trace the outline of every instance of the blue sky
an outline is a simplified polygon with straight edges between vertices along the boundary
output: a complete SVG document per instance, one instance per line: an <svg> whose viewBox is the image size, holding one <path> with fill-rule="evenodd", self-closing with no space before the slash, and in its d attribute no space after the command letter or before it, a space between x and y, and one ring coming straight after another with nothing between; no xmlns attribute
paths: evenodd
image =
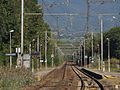
<svg viewBox="0 0 120 90"><path fill-rule="evenodd" d="M86 0L38 0L38 1L41 5L42 1L43 1L44 13L86 13L87 8L85 7L87 7ZM72 16L71 18L68 16L59 16L58 21L59 27L61 31L61 35L62 33L65 34L63 33L79 34L79 32L82 36L83 34L84 33L86 29L85 30L86 26L86 17L82 15L83 16ZM101 13L120 13L120 0L116 0L116 2L109 2L110 0L100 0L103 1L108 1L103 3L90 3L90 14ZM118 25L116 26L120 26L120 22L117 21L120 21L120 15L118 15L114 16L118 19L114 20L113 21L112 16L105 16L103 17L104 23L104 29L105 31L112 27ZM99 30L99 25L98 16L90 16L89 27L89 31L98 32ZM57 26L57 16L46 16L44 17L45 21L47 21L53 30L56 30ZM69 1L69 3L66 2ZM97 0L92 0L95 1Z"/></svg>

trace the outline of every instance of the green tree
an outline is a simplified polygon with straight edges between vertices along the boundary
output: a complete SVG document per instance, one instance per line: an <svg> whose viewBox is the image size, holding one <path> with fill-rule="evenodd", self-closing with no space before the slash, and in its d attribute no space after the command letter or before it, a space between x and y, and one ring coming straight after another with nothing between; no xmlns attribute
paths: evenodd
<svg viewBox="0 0 120 90"><path fill-rule="evenodd" d="M13 29L14 31L14 33L12 33L12 51L15 52L15 48L18 47L20 47L21 27L20 28L21 22L21 0L1 0L0 3L0 53L8 53L9 51L9 31ZM39 36L40 34L40 39L42 45L43 43L42 51L43 49L42 53L44 56L44 31L50 31L50 29L47 23L45 23L43 19L43 15L37 16L28 16L24 14L24 51L27 52L28 52L29 49L28 48L29 45L32 41L32 39L36 39L38 34ZM40 13L42 14L43 12L40 5L38 5L37 0L24 0L25 3L24 10L25 13ZM3 55L1 58L1 54L0 56L0 61L1 59L2 58L3 58ZM7 57L4 56L4 61L5 59L5 58L8 59ZM34 49L35 51L35 46Z"/></svg>
<svg viewBox="0 0 120 90"><path fill-rule="evenodd" d="M111 57L116 58L120 58L120 27L116 27L112 28L107 32L104 34L104 53L106 58L107 56L108 51L107 53L107 46L108 48L107 43L107 39L105 38L109 38L110 40L110 48L111 54L110 52Z"/></svg>

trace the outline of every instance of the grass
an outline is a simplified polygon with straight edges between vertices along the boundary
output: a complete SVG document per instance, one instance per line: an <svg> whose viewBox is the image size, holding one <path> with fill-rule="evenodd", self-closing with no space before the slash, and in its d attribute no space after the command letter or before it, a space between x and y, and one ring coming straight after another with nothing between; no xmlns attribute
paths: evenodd
<svg viewBox="0 0 120 90"><path fill-rule="evenodd" d="M120 60L115 58L111 58L110 61L111 59L110 63L111 62L110 64L111 72L120 72L120 65L119 67ZM95 61L95 62L91 64L91 68L94 69L98 69L98 60ZM103 62L105 62L105 71L108 71L108 60L107 59Z"/></svg>
<svg viewBox="0 0 120 90"><path fill-rule="evenodd" d="M35 82L35 80L31 72L31 71L24 69L25 68L19 69L21 68L13 69L15 68L10 69L5 67L0 67L0 90L19 90L23 87L27 85L30 85Z"/></svg>

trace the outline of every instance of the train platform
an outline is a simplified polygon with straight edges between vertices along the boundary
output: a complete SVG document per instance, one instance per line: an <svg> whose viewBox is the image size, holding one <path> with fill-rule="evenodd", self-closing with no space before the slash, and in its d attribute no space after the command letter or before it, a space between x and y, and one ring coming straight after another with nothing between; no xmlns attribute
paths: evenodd
<svg viewBox="0 0 120 90"><path fill-rule="evenodd" d="M120 78L120 73L116 72L111 72L105 71L94 69L86 68L82 67L78 67L79 69L83 69L90 72L91 73L96 74L102 77L103 78L116 78L114 77Z"/></svg>
<svg viewBox="0 0 120 90"><path fill-rule="evenodd" d="M97 73L101 75L105 78L109 78L120 77L120 73L116 72L111 72L98 70L92 69L88 69L91 71L95 73Z"/></svg>

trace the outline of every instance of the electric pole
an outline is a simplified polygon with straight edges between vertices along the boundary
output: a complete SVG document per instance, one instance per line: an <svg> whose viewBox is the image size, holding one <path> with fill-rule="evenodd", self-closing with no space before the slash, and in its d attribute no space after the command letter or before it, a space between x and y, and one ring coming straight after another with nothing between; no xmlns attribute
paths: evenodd
<svg viewBox="0 0 120 90"><path fill-rule="evenodd" d="M81 67L83 65L82 58L82 45L80 45L80 49L81 55L80 54L81 58L80 57L81 60Z"/></svg>
<svg viewBox="0 0 120 90"><path fill-rule="evenodd" d="M100 50L99 46L100 48L99 44L97 45L98 49L98 70L102 69L101 68L100 56Z"/></svg>
<svg viewBox="0 0 120 90"><path fill-rule="evenodd" d="M87 64L87 62L85 58L86 58L85 53L86 53L85 50L86 50L85 47L86 49L85 45L85 41L86 41L84 37L83 41L84 39L84 67L86 65L87 66L86 62Z"/></svg>
<svg viewBox="0 0 120 90"><path fill-rule="evenodd" d="M99 19L100 19L100 23L101 35L101 68L103 71L103 20L100 14Z"/></svg>
<svg viewBox="0 0 120 90"><path fill-rule="evenodd" d="M87 0L87 11L86 24L86 33L90 32L89 31L89 22L90 10L90 5L89 0Z"/></svg>
<svg viewBox="0 0 120 90"><path fill-rule="evenodd" d="M23 48L24 50L23 45L23 35L24 23L24 0L21 0L21 66L23 66Z"/></svg>
<svg viewBox="0 0 120 90"><path fill-rule="evenodd" d="M72 29L73 23L72 24L73 18L70 14L70 26Z"/></svg>
<svg viewBox="0 0 120 90"><path fill-rule="evenodd" d="M39 42L39 33L37 36L37 53L41 53L40 52L39 47L40 47ZM39 70L39 59L37 57L37 70ZM40 55L41 54L39 54L39 55Z"/></svg>
<svg viewBox="0 0 120 90"><path fill-rule="evenodd" d="M92 56L91 58L93 62L94 53L93 52L94 52L93 49L93 31L91 34L92 42L91 41L92 46L91 44L92 48L91 46L92 50ZM90 62L89 63L90 65Z"/></svg>
<svg viewBox="0 0 120 90"><path fill-rule="evenodd" d="M94 55L93 52L94 52L93 49L93 32L91 33L92 39L92 43L91 41L92 45L91 44L92 47L92 62L93 60Z"/></svg>
<svg viewBox="0 0 120 90"><path fill-rule="evenodd" d="M45 67L47 70L47 31L45 31Z"/></svg>
<svg viewBox="0 0 120 90"><path fill-rule="evenodd" d="M60 34L59 27L59 17L57 15L57 26L58 36L58 40L60 38Z"/></svg>
<svg viewBox="0 0 120 90"><path fill-rule="evenodd" d="M110 40L111 39L107 38L108 44L108 72L112 71L110 69Z"/></svg>

